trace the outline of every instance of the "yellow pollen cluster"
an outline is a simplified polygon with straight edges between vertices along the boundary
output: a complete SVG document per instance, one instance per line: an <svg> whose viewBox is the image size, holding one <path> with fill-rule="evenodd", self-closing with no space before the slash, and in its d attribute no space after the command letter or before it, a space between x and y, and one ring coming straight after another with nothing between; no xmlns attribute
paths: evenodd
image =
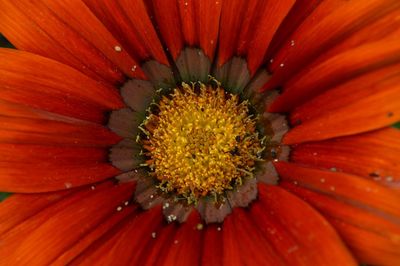
<svg viewBox="0 0 400 266"><path fill-rule="evenodd" d="M186 199L189 204L196 203L199 198L205 196L220 197L226 190L230 190L241 184L244 178L254 178L252 173L254 169L255 161L259 160L263 149L260 139L256 130L256 121L250 114L247 101L240 102L239 96L227 93L221 88L215 88L200 83L197 88L184 83L181 88L176 88L168 97L164 96L158 104L158 112L150 115L144 123L144 130L148 138L142 140L148 159L146 165L152 169L151 174L160 181L158 187L166 193L176 193L178 198Z"/></svg>

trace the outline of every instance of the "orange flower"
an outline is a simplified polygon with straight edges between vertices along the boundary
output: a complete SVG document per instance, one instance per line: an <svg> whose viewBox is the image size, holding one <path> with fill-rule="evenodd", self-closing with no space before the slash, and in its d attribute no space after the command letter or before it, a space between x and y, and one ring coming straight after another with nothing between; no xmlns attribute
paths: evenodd
<svg viewBox="0 0 400 266"><path fill-rule="evenodd" d="M335 0L250 0L146 0L128 1L86 0L56 1L0 0L0 31L19 50L0 48L0 190L15 193L0 204L0 265L54 265L77 264L98 265L355 265L359 263L378 265L400 265L400 163L400 131L389 127L400 119L400 2L396 0L341 1ZM213 112L223 114L202 120L212 131L207 139L202 140L202 131L178 136L176 125L182 110L181 130L190 128L200 114ZM194 95L187 108L171 111L188 94ZM159 125L171 125L170 132L159 137L154 129L164 132L167 127ZM210 153L186 153L189 147L197 152L203 152L205 145ZM190 177L186 183L177 178L182 173ZM183 165L171 170L171 161ZM229 178L226 182L215 182L214 178ZM209 92L216 86L222 94ZM189 174L205 172L203 176Z"/></svg>

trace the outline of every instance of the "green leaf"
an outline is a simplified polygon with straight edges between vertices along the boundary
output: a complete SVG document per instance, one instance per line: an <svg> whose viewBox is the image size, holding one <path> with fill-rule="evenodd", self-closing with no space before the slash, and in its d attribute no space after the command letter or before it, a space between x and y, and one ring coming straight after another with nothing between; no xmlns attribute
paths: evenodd
<svg viewBox="0 0 400 266"><path fill-rule="evenodd" d="M0 192L0 203L2 201L11 195L11 193L5 192Z"/></svg>
<svg viewBox="0 0 400 266"><path fill-rule="evenodd" d="M397 123L392 126L399 129L400 129L400 122L397 122Z"/></svg>
<svg viewBox="0 0 400 266"><path fill-rule="evenodd" d="M0 47L11 48L15 48L4 36L0 34Z"/></svg>

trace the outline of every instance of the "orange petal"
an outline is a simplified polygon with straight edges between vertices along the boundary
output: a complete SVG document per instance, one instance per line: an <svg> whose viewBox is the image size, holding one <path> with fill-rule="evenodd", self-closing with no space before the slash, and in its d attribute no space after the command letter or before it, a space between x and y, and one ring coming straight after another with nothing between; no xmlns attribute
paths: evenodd
<svg viewBox="0 0 400 266"><path fill-rule="evenodd" d="M120 172L108 163L89 163L78 165L49 165L45 163L37 165L30 163L19 162L19 163L0 162L0 190L3 191L27 193L42 192L61 190L93 183L118 175Z"/></svg>
<svg viewBox="0 0 400 266"><path fill-rule="evenodd" d="M241 243L236 236L236 227L232 215L225 217L222 230L223 236L223 252L221 255L223 264L221 265L228 266L228 265L237 266L244 265L246 259L241 253L243 248L241 245ZM252 258L250 256L249 260Z"/></svg>
<svg viewBox="0 0 400 266"><path fill-rule="evenodd" d="M83 148L78 146L109 146L119 141L119 137L102 126L79 121L68 122L40 119L33 119L17 117L1 116L0 121L1 127L0 131L0 154L2 154L0 161L0 190L19 192L43 192L63 189L95 182L117 175L119 171L108 163L107 156L107 150L96 148ZM49 146L50 145L59 144L64 145L59 147Z"/></svg>
<svg viewBox="0 0 400 266"><path fill-rule="evenodd" d="M365 263L373 265L397 265L400 261L400 226L382 217L378 216L371 210L367 210L341 202L324 195L310 191L288 183L280 184L308 202L325 216L335 227L341 236L346 242L356 256L359 261Z"/></svg>
<svg viewBox="0 0 400 266"><path fill-rule="evenodd" d="M55 15L49 7L50 2L44 3L38 1L34 3L15 1L2 1L0 6L2 21L0 28L4 34L17 48L52 58L74 67L93 78L101 81L105 81L115 84L123 82L124 76L116 66L102 53L100 43L97 46L93 44L100 39L99 37L93 40L88 40L84 33L86 28L91 29L92 27L100 29L102 26L99 21L91 21L89 16L95 17L89 11L87 7L81 2L74 14L80 13L85 16L92 25L85 27L81 26L87 22L79 21L79 17L74 18L60 12L60 16ZM49 42L48 50L41 46L43 42ZM118 43L108 44L111 51ZM79 29L73 29L79 23ZM97 33L93 30L93 34ZM100 32L99 36L104 32Z"/></svg>
<svg viewBox="0 0 400 266"><path fill-rule="evenodd" d="M360 257L362 262L371 262L371 264L380 265L398 265L400 262L399 254L398 235L390 242L394 242L397 244L388 243L387 239L380 235L372 233L366 230L362 230L356 226L351 226L345 223L335 220L331 220L331 222L335 227L338 231L342 231L345 236L346 241L352 243L352 245L357 246L357 248L354 248L354 253Z"/></svg>
<svg viewBox="0 0 400 266"><path fill-rule="evenodd" d="M0 62L0 89L9 88L12 90L19 90L23 91L31 89L39 91L45 95L61 97L65 97L69 95L74 99L89 103L95 106L99 106L102 108L117 109L122 107L123 103L118 91L114 88L110 86L100 84L84 75L78 71L65 65L49 59L29 53L10 49L0 49L0 55L2 59Z"/></svg>
<svg viewBox="0 0 400 266"><path fill-rule="evenodd" d="M139 259L144 252L148 245L154 244L153 243L158 240L152 238L152 233L157 231L157 229L161 226L163 221L163 217L158 208L153 208L148 215L143 215L134 220L131 225L127 229L124 234L113 246L105 256L103 262L106 265L111 265L115 262L115 258L118 258L119 263L122 265L128 265L132 262L132 265L137 265L140 261Z"/></svg>
<svg viewBox="0 0 400 266"><path fill-rule="evenodd" d="M118 206L131 197L134 187L133 183L129 183L122 185L114 185L113 182L107 182L96 186L96 189L85 188L74 193L64 199L56 202L1 236L1 244L0 253L3 260L6 264L13 264L17 259L20 264L29 264L42 265L49 264L72 245L81 239L94 228L117 211Z"/></svg>
<svg viewBox="0 0 400 266"><path fill-rule="evenodd" d="M211 224L206 226L205 231L203 237L203 243L201 259L201 265L207 266L222 265L222 258L221 254L223 254L223 241L222 226L218 224Z"/></svg>
<svg viewBox="0 0 400 266"><path fill-rule="evenodd" d="M196 4L195 1L191 0L187 0L179 1L180 0L176 1L178 6L180 18L181 18L182 28L181 28L185 43L189 45L189 46L193 46L199 42L199 37L196 31L196 25L195 20L197 19L196 14ZM215 6L220 6L219 4ZM198 7L200 5L198 4L197 4ZM210 12L212 12L211 9Z"/></svg>
<svg viewBox="0 0 400 266"><path fill-rule="evenodd" d="M393 124L400 120L400 85L400 75L389 78L371 87L361 87L357 89L346 99L348 91L346 93L344 88L348 89L347 85L324 93L311 104L318 103L313 106L317 106L321 104L321 98L326 104L327 111L322 108L313 109L312 106L307 113L318 113L320 114L291 129L284 137L283 142L286 144L290 144L327 139L342 136L351 135L381 128ZM339 95L343 97L331 98ZM379 85L379 91L375 88Z"/></svg>
<svg viewBox="0 0 400 266"><path fill-rule="evenodd" d="M122 140L117 135L106 128L100 125L79 120L65 121L56 121L49 119L32 119L21 117L0 116L0 123L1 127L0 142L11 143L38 144L43 144L47 145L56 144L68 144L86 146L92 146L96 145L101 146L108 146ZM45 143L46 140L50 142ZM9 134L5 134L7 131Z"/></svg>
<svg viewBox="0 0 400 266"><path fill-rule="evenodd" d="M294 108L318 95L332 87L348 80L372 71L400 61L400 39L387 39L380 41L370 43L351 49L327 59L324 61L318 60L313 63L302 71L298 72L294 77L284 84L284 91L268 109L273 112L288 112L294 109ZM399 71L399 65L396 65L397 71Z"/></svg>
<svg viewBox="0 0 400 266"><path fill-rule="evenodd" d="M102 123L104 122L105 118L104 114L97 108L93 113L93 115L91 111L80 115L84 120L88 120L90 121L85 121L68 116L61 115L56 113L49 112L42 109L38 109L34 108L24 105L7 101L1 100L0 98L0 114L4 116L25 118L38 119L52 120L69 123L86 123L93 120L93 122ZM74 116L70 110L65 110L65 103L63 103L64 111L68 112L68 115ZM78 107L75 108L79 111L85 112L84 108L81 109ZM4 97L4 92L3 90L0 97ZM20 98L20 95L15 97Z"/></svg>
<svg viewBox="0 0 400 266"><path fill-rule="evenodd" d="M284 262L281 257L276 255L276 251L265 238L261 236L258 226L252 221L258 218L257 217L253 217L247 212L240 208L233 209L233 213L226 218L222 227L223 235L223 253L224 265L284 265Z"/></svg>
<svg viewBox="0 0 400 266"><path fill-rule="evenodd" d="M138 63L146 60L153 59L165 65L169 65L158 36L147 13L145 4L142 0L136 1L112 1L104 0L100 1L84 0L86 4L99 19L107 28L119 41L128 52Z"/></svg>
<svg viewBox="0 0 400 266"><path fill-rule="evenodd" d="M66 265L70 263L77 258L80 254L84 253L87 248L91 247L99 241L107 241L103 239L115 233L115 231L121 227L121 224L127 220L134 219L132 216L138 212L138 205L127 205L129 206L124 206L122 210L113 213L103 220L105 221L101 223L98 226L76 242L54 261L50 264L55 265Z"/></svg>
<svg viewBox="0 0 400 266"><path fill-rule="evenodd" d="M17 162L32 163L36 164L40 163L44 163L52 165L77 165L92 162L108 162L108 150L100 148L84 147L53 146L43 145L10 144L0 143L0 162Z"/></svg>
<svg viewBox="0 0 400 266"><path fill-rule="evenodd" d="M32 217L44 209L53 204L61 200L70 193L73 191L71 190L66 190L62 191L48 193L26 194L13 194L0 204L0 235L4 234L26 220Z"/></svg>
<svg viewBox="0 0 400 266"><path fill-rule="evenodd" d="M196 227L201 223L200 217L197 211L192 211L186 222L180 225L179 228L174 236L174 241L172 245L168 247L168 253L163 260L164 265L196 265L200 260L201 253L200 251L202 244L202 230L200 230Z"/></svg>
<svg viewBox="0 0 400 266"><path fill-rule="evenodd" d="M327 171L298 165L291 163L279 162L274 164L281 178L281 180L291 182L318 192L324 193L344 202L353 202L364 207L374 208L386 213L388 215L399 218L400 214L399 203L400 205L400 195L396 192L373 181L356 176L332 171Z"/></svg>
<svg viewBox="0 0 400 266"><path fill-rule="evenodd" d="M38 44L43 42L43 33L59 45L52 47L52 50L46 51L37 48L29 42L14 43L18 48L27 50L59 60L64 63L75 66L74 62L70 63L69 60L62 60L54 53L58 53L59 48L64 49L70 54L70 57L74 57L84 64L99 76L113 83L118 83L123 81L123 76L120 71L129 76L144 78L143 72L139 69L134 72L130 69L137 64L127 53L109 32L105 28L101 23L82 2L74 0L67 3L59 2L38 1L33 4L27 2L17 1L12 2L13 7L9 6L11 3L3 3L6 7L12 9L7 13L13 15L9 17L15 23L19 23L18 16L27 16L30 23L26 23L16 31L13 27L6 28L5 34L13 42L12 35L30 35ZM114 49L117 46L121 47L121 51Z"/></svg>
<svg viewBox="0 0 400 266"><path fill-rule="evenodd" d="M370 42L373 42L389 38L395 39L400 37L400 20L396 19L400 16L400 9L398 8L391 11L380 17L376 20L372 22L367 26L352 34L346 39L342 42L332 48L321 56L318 60L331 57L333 55L341 53L345 51Z"/></svg>
<svg viewBox="0 0 400 266"><path fill-rule="evenodd" d="M270 66L270 69L274 74L264 89L270 89L281 85L295 73L303 68L332 47L344 40L356 32L389 13L398 8L400 4L397 0L375 0L359 2L345 2L332 0L322 1L314 11L298 28L287 40L277 54L273 56L273 62Z"/></svg>
<svg viewBox="0 0 400 266"><path fill-rule="evenodd" d="M0 17L2 22L0 25L0 30L17 48L39 54L44 55L51 54L52 58L60 62L64 62L85 74L93 79L101 81L105 83L108 82L106 77L103 78L100 73L96 73L93 69L87 67L87 63L81 61L45 32L41 30L39 26L35 24L21 11L12 5L3 1L0 4ZM116 78L121 80L121 77Z"/></svg>
<svg viewBox="0 0 400 266"><path fill-rule="evenodd" d="M0 180L0 187L3 191L24 192L36 192L58 190L78 186L89 183L93 183L103 179L117 175L119 171L113 168L108 162L107 149L92 148L57 146L28 145L18 144L0 144L0 165L2 166Z"/></svg>
<svg viewBox="0 0 400 266"><path fill-rule="evenodd" d="M71 124L46 120L35 119L35 120L20 118L2 118L1 122L9 128L5 129L0 129L0 143L34 144L47 145L59 145L108 147L116 143L121 140L121 138L102 126L94 124Z"/></svg>
<svg viewBox="0 0 400 266"><path fill-rule="evenodd" d="M272 40L267 52L266 59L272 59L272 55L276 54L277 50L279 50L283 44L297 28L314 10L321 2L325 2L327 1L313 0L296 0L293 6L290 10L288 14L279 26Z"/></svg>
<svg viewBox="0 0 400 266"><path fill-rule="evenodd" d="M71 265L107 265L103 262L107 256L105 256L118 240L124 236L126 232L137 217L141 215L141 211L135 211L118 223L102 236L94 241L79 254L75 258L66 258L70 261L72 259ZM122 210L123 213L126 209L129 213L130 207L124 208Z"/></svg>
<svg viewBox="0 0 400 266"><path fill-rule="evenodd" d="M218 65L221 66L229 60L233 55L243 56L247 57L248 68L253 76L263 61L270 42L278 27L294 3L294 0L287 0L278 2L274 1L252 1L246 2L240 1L223 1L221 15L221 22L219 42L219 48Z"/></svg>
<svg viewBox="0 0 400 266"><path fill-rule="evenodd" d="M168 253L171 246L174 245L175 239L175 235L178 229L176 224L163 225L156 233L151 236L154 237L155 235L155 240L151 242L148 246L146 250L141 256L141 262L143 265L150 266L160 264L162 264Z"/></svg>
<svg viewBox="0 0 400 266"><path fill-rule="evenodd" d="M43 93L39 89L30 88L27 90L14 89L9 87L4 89L0 83L0 88L1 92L0 97L0 114L18 117L35 118L53 119L61 121L72 121L76 118L102 124L106 122L105 109L93 105L89 103L74 99L67 95L66 96L60 95L55 96Z"/></svg>
<svg viewBox="0 0 400 266"><path fill-rule="evenodd" d="M219 26L221 10L222 6L220 1L207 0L203 1L193 1L195 5L195 16L191 18L194 22L196 29L196 33L199 39L199 46L203 49L205 53L210 59L214 58L215 51L216 49L219 31Z"/></svg>
<svg viewBox="0 0 400 266"><path fill-rule="evenodd" d="M72 0L74 1L62 2L53 2L43 1L46 7L56 14L59 19L89 42L96 48L109 60L118 67L119 70L129 77L140 78L145 78L144 74L140 68L135 68L134 72L132 71L132 67L137 65L136 61L132 59L126 51L125 47L121 47L121 51L117 51L115 47L119 44L114 37L95 16L83 2L78 0Z"/></svg>
<svg viewBox="0 0 400 266"><path fill-rule="evenodd" d="M300 243L286 228L286 226L281 223L273 211L269 210L269 206L264 204L266 203L260 199L260 201L254 203L250 210L255 222L260 231L259 233L275 248L277 255L281 257L288 265L312 265L317 263L319 259L317 255L310 252L305 245L300 245Z"/></svg>
<svg viewBox="0 0 400 266"><path fill-rule="evenodd" d="M184 46L184 38L183 34L181 30L182 29L177 0L152 0L145 4L147 4L150 7L151 11L154 15L154 18L158 26L158 29L170 53L175 60Z"/></svg>
<svg viewBox="0 0 400 266"><path fill-rule="evenodd" d="M311 207L303 201L279 187L261 184L259 187L259 202L254 205L251 209L251 214L255 215L254 220L260 229L261 235L272 244L288 265L356 265L356 263L347 249L335 231L323 217Z"/></svg>
<svg viewBox="0 0 400 266"><path fill-rule="evenodd" d="M342 84L326 92L318 95L320 93L316 91L316 95L308 95L309 99L302 105L293 110L290 115L290 122L294 125L307 121L324 114L335 111L336 108L350 104L355 101L369 96L375 94L378 87L380 91L383 90L390 85L389 80L395 83L399 80L400 68L400 64L393 64L368 73L367 73ZM323 91L321 86L318 91Z"/></svg>
<svg viewBox="0 0 400 266"><path fill-rule="evenodd" d="M146 211L140 212L136 215L132 216L121 225L110 235L91 246L88 247L74 262L74 264L85 265L90 265L94 264L99 265L114 265L117 257L119 265L130 265L130 261L135 266L134 260L143 254L143 250L149 245L154 243L158 240L152 238L152 232L157 231L161 224L163 218L160 208L156 207Z"/></svg>
<svg viewBox="0 0 400 266"><path fill-rule="evenodd" d="M192 47L197 46L203 49L211 61L213 60L218 38L221 9L221 1L205 0L206 1L185 0L178 0L179 15L180 15L182 26L182 33L185 44Z"/></svg>
<svg viewBox="0 0 400 266"><path fill-rule="evenodd" d="M221 10L221 2L210 0L199 1L187 0L153 0L152 3L147 3L154 17L161 35L165 42L168 50L171 54L173 59L177 59L184 46L197 47L201 47L212 62L218 39L220 14Z"/></svg>
<svg viewBox="0 0 400 266"><path fill-rule="evenodd" d="M334 168L338 171L348 173L365 177L395 188L400 188L399 184L400 178L400 164L397 162L400 157L400 131L392 128L388 128L359 135L338 138L319 142L302 144L293 147L291 153L291 161L319 168L329 169Z"/></svg>

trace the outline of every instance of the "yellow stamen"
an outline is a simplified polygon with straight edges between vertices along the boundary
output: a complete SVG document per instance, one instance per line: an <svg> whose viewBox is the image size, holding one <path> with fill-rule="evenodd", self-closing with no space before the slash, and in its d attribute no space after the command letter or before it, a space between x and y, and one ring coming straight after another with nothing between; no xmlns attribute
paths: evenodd
<svg viewBox="0 0 400 266"><path fill-rule="evenodd" d="M261 152L264 148L256 130L256 119L249 115L249 107L246 101L240 102L239 96L227 93L221 88L213 88L200 83L200 88L195 90L194 85L183 84L181 88L176 88L169 97L163 97L158 104L158 113L149 115L144 124L148 138L145 142L144 148L148 151L149 159L146 164L151 165L152 173L160 182L158 187L166 193L176 193L177 197L186 199L190 203L196 203L199 197L210 196L217 198L227 190L231 190L237 185L241 184L243 178L254 178L252 173L254 169L255 160L259 160Z"/></svg>

